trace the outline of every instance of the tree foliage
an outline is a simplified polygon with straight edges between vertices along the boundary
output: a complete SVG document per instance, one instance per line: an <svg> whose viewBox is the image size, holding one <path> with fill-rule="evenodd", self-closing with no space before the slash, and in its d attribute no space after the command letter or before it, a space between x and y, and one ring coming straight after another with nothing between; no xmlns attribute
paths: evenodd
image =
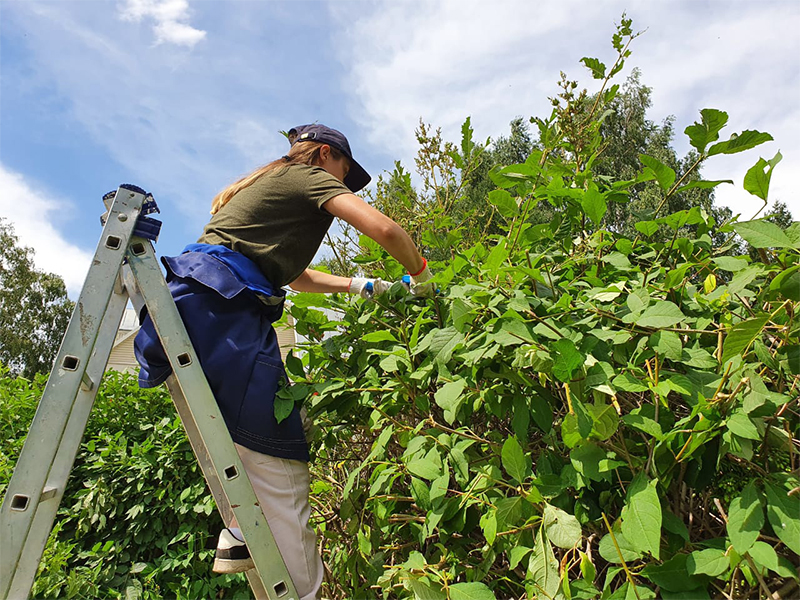
<svg viewBox="0 0 800 600"><path fill-rule="evenodd" d="M135 376L110 371L102 382L51 534L30 596L34 598L126 598L155 599L166 598L250 598L249 587L244 576L217 575L211 572L217 535L223 526L166 389L140 390ZM0 365L0 497L4 494L47 379L43 374L30 379L14 376Z"/></svg>
<svg viewBox="0 0 800 600"><path fill-rule="evenodd" d="M706 108L686 131L695 152L684 164L652 149L666 147L671 132L657 131L661 143L636 148L623 177L601 162L608 139L603 130L620 90L608 82L629 54L630 24L624 19L614 39L615 61L609 70L596 59L583 60L601 78L598 94L579 93L565 76L550 117L535 120L538 144L524 161L488 170L493 186L480 209L498 229L473 216L456 219L452 209L487 149L473 143L469 120L464 125L460 146L442 141L440 134L421 127L423 183L415 191L406 177L393 179L409 201L397 214L414 220L413 232L426 248L442 293L432 300L410 299L399 285L374 302L298 294L291 309L299 331L313 341L287 363L295 384L282 393L286 401L306 401L319 423L315 493L320 502L328 565L334 574L329 592L333 597L442 598L603 598L752 597L774 591L796 578L800 502L797 495L799 332L795 316L800 304L800 224L782 229L766 219L720 223L702 193L722 183L700 180L698 170L706 160L744 151L772 138L763 132L745 131L720 141L727 114ZM396 280L403 271L380 247L363 238L357 262L377 276ZM614 207L640 202L643 213L621 222L607 217ZM769 187L763 176L757 185L744 182L759 207ZM760 252L755 258L740 254L739 236ZM535 215L540 204L549 207L551 219L540 223ZM762 159L756 166L766 175L771 167Z"/></svg>
<svg viewBox="0 0 800 600"><path fill-rule="evenodd" d="M69 320L73 304L68 298L63 280L57 275L37 270L32 261L33 250L20 245L11 225L0 218L0 364L6 364L12 371L31 377L34 373L49 372Z"/></svg>

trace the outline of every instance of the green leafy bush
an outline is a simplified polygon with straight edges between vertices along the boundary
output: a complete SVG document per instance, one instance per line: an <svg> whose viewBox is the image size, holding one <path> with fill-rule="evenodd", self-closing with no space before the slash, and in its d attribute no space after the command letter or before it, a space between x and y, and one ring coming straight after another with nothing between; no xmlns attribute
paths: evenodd
<svg viewBox="0 0 800 600"><path fill-rule="evenodd" d="M681 177L655 157L641 155L639 172L627 180L594 175L591 167L604 148L601 121L618 88L606 84L629 54L630 22L624 19L613 41L618 58L609 70L595 58L583 60L602 84L596 95L577 94L566 77L550 118L537 120L539 146L525 162L494 169L488 201L501 233L481 236L478 222L455 223L436 201L414 219L427 228L423 238L444 260L431 264L442 293L433 300L411 299L398 285L373 303L308 294L297 295L291 310L299 331L313 341L286 363L296 383L282 394L286 403L305 399L319 424L315 486L332 577L329 596L436 599L545 598L749 598L774 592L797 579L800 527L797 396L800 362L796 316L800 300L800 223L784 230L765 220L719 223L701 207L666 213L671 198L687 188L711 189L724 182L698 180L696 171L709 157L746 151L772 138L766 133L745 131L719 142L728 115L719 110L703 109L700 121L686 128L697 159ZM631 237L602 226L609 205L626 203L632 188L656 185L662 201L638 222ZM448 195L459 189L457 165L467 165L476 151L467 121L460 150L451 145L450 164L439 162ZM378 276L397 280L403 271L380 247L363 238L360 262ZM769 177L778 157L759 161L744 178L744 188L766 202ZM541 201L553 208L552 222L533 224L529 212ZM740 255L737 234L757 250L758 260Z"/></svg>
<svg viewBox="0 0 800 600"><path fill-rule="evenodd" d="M31 595L36 598L174 598L249 597L249 588L244 576L215 575L211 571L216 537L222 524L166 389L140 390L133 375L109 372L103 380L51 535ZM0 494L4 493L47 378L41 376L32 381L0 372L0 444Z"/></svg>

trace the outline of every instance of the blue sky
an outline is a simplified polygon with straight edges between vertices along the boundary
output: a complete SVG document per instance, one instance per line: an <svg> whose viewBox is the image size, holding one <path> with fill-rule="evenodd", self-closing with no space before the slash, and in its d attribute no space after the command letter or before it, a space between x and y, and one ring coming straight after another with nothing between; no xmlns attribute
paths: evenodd
<svg viewBox="0 0 800 600"><path fill-rule="evenodd" d="M749 129L769 131L776 140L746 154L712 159L703 171L706 178L733 178L736 184L720 191L717 200L749 218L759 204L740 187L745 172L761 155L770 159L779 148L785 157L773 175L771 198L783 200L800 217L800 200L790 181L800 169L800 4L794 0L632 1L415 1L137 0L0 0L0 215L12 221L23 243L35 249L37 266L65 277L72 298L77 297L99 234L100 196L124 181L139 184L155 194L165 226L156 251L169 256L196 239L206 223L211 197L229 182L286 151L287 144L277 131L315 120L340 129L349 137L355 156L375 178L397 160L412 167L415 150L414 130L420 119L443 128L446 137L455 141L464 118L470 115L479 138L506 134L511 118L545 115L561 69L591 88L592 82L578 61L585 55L611 61L610 35L624 9L644 34L636 40L623 79L634 65L642 70L643 83L653 87L652 121L674 114L678 133L697 118L699 109L714 106L731 114L727 133ZM683 153L688 147L680 132L674 146Z"/></svg>

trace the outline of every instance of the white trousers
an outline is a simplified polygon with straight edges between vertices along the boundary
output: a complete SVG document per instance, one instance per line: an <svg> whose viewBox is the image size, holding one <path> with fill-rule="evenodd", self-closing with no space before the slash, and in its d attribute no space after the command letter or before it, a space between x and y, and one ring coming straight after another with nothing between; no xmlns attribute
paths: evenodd
<svg viewBox="0 0 800 600"><path fill-rule="evenodd" d="M315 600L318 596L324 575L322 561L316 547L316 534L309 524L311 510L309 501L310 479L308 464L302 461L279 458L254 451L243 446L235 444L281 554L301 600Z"/></svg>

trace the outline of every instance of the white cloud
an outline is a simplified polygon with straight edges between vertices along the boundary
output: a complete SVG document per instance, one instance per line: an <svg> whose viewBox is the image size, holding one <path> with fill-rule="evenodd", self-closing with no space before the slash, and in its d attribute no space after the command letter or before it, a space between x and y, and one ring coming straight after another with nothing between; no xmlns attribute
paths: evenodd
<svg viewBox="0 0 800 600"><path fill-rule="evenodd" d="M425 2L384 4L345 27L348 42L341 44L344 64L351 66L351 87L355 92L360 124L368 130L374 143L391 146L407 156L416 150L414 131L420 117L444 129L445 135L454 136L466 116L471 115L479 138L506 131L508 122L516 116L542 113L547 105L547 95L555 90L552 82L558 77L558 69L577 60L575 38L568 42L575 2L541 3L506 1L490 3L472 0L446 2ZM342 22L351 19L348 3L333 5L333 14ZM583 2L581 11L589 18L603 12L599 7ZM598 36L591 32L585 39Z"/></svg>
<svg viewBox="0 0 800 600"><path fill-rule="evenodd" d="M633 54L619 78L620 82L635 65L643 70L642 82L653 88L653 107L648 116L657 123L670 114L676 115L676 148L680 153L689 150L682 130L698 118L701 107L723 108L732 116L722 138L747 128L771 132L776 141L751 152L709 160L703 175L709 178L734 178L736 185L717 191L718 201L749 217L761 203L740 188L745 171L762 155L771 158L780 147L785 158L774 172L770 197L785 201L800 218L800 202L789 181L800 165L800 71L794 58L800 51L796 30L800 27L800 4L785 2L710 3L607 0L603 2L500 0L490 3L479 0L446 0L439 2L383 2L353 18L352 3L331 3L331 12L344 31L340 59L349 69L355 118L368 133L370 141L410 164L417 148L414 129L420 118L442 128L446 139L458 140L460 123L470 115L478 139L505 134L513 117L544 116L551 111L546 97L556 95L560 69L593 91L597 87L579 61L582 56L596 56L608 64L614 58L609 38L624 9L634 19L634 30L648 30L632 43Z"/></svg>
<svg viewBox="0 0 800 600"><path fill-rule="evenodd" d="M35 251L34 264L39 270L57 274L64 279L69 296L76 299L83 285L92 258L91 254L66 241L51 223L58 219L63 219L63 213L71 210L62 200L53 197L34 183L28 182L20 175L0 165L0 214L12 224L22 246L32 247Z"/></svg>
<svg viewBox="0 0 800 600"><path fill-rule="evenodd" d="M156 36L156 44L167 43L183 46L192 47L206 37L206 31L197 29L185 22L189 19L189 7L188 0L126 0L126 4L120 8L120 15L123 20L139 23L147 17L154 21L153 30Z"/></svg>

